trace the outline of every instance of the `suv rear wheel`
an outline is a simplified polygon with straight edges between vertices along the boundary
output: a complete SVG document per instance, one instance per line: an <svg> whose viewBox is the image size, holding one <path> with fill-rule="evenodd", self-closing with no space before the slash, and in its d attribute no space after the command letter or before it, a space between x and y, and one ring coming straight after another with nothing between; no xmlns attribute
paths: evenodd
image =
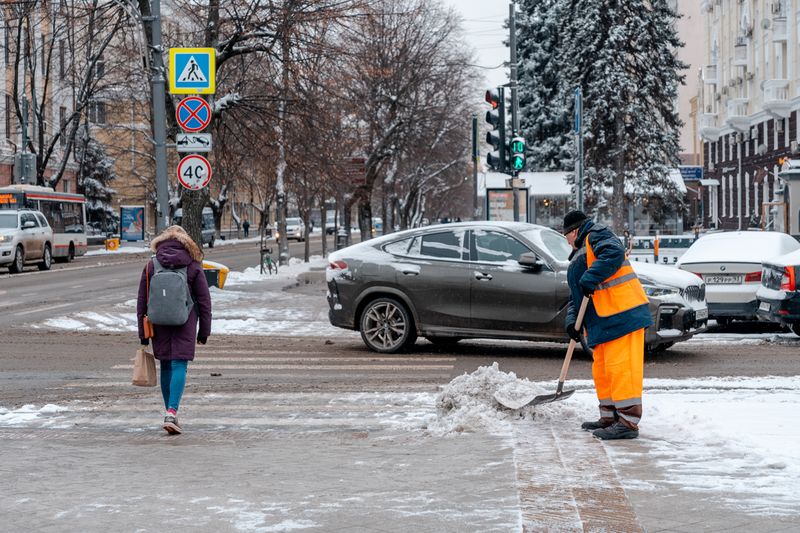
<svg viewBox="0 0 800 533"><path fill-rule="evenodd" d="M800 323L796 322L795 323L789 324L789 327L794 334L800 336Z"/></svg>
<svg viewBox="0 0 800 533"><path fill-rule="evenodd" d="M407 346L413 344L416 339L416 332L413 321L404 305L395 299L384 297L370 302L363 310L360 320L360 329L362 338L369 349L381 353L395 353Z"/></svg>
<svg viewBox="0 0 800 533"><path fill-rule="evenodd" d="M37 265L39 269L43 271L50 270L52 263L52 257L51 248L48 243L45 247L43 257L41 262Z"/></svg>
<svg viewBox="0 0 800 533"><path fill-rule="evenodd" d="M24 252L22 246L18 246L16 250L13 262L9 265L9 269L10 273L18 273L22 272L24 265Z"/></svg>

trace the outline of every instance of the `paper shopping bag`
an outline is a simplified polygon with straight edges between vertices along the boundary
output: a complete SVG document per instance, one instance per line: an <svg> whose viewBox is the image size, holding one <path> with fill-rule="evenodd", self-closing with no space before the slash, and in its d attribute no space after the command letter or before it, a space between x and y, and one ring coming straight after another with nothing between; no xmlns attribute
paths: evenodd
<svg viewBox="0 0 800 533"><path fill-rule="evenodd" d="M135 357L132 384L138 386L142 386L151 387L157 385L156 371L154 355L144 348L139 348Z"/></svg>

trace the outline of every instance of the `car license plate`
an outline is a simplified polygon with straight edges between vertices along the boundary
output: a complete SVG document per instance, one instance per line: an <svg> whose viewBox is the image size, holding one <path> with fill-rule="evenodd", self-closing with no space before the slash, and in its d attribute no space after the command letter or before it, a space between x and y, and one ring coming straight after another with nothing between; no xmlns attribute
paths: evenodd
<svg viewBox="0 0 800 533"><path fill-rule="evenodd" d="M696 320L706 320L708 317L708 309L706 308L702 308L704 309L700 309L696 310Z"/></svg>
<svg viewBox="0 0 800 533"><path fill-rule="evenodd" d="M771 306L770 303L766 302L761 302L759 306L759 310L761 311L768 312L771 310Z"/></svg>
<svg viewBox="0 0 800 533"><path fill-rule="evenodd" d="M744 278L740 275L704 275L704 280L707 285L736 284L741 284Z"/></svg>

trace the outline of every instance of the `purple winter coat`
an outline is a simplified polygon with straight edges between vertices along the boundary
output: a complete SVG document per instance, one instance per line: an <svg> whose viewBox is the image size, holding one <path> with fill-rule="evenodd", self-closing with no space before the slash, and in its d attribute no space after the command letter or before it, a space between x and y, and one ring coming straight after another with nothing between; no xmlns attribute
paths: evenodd
<svg viewBox="0 0 800 533"><path fill-rule="evenodd" d="M195 304L186 323L181 326L168 326L154 325L153 352L155 357L160 360L194 360L196 338L207 338L211 332L211 300L208 285L200 263L196 258L201 257L199 249L188 235L163 233L151 243L156 250L156 257L161 265L168 268L178 268L187 266L187 278ZM143 316L147 314L147 280L145 276L152 277L154 270L153 262L149 261L141 276L137 302L137 313L139 338L143 340ZM199 312L199 330L197 329Z"/></svg>

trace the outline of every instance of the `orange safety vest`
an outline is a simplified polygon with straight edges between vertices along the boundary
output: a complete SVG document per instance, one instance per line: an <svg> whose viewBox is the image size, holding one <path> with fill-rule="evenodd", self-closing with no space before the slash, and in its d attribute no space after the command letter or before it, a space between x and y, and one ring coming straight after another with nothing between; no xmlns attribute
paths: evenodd
<svg viewBox="0 0 800 533"><path fill-rule="evenodd" d="M599 317L607 317L624 312L650 302L627 257L620 268L611 276L598 285L592 296L592 301ZM586 253L587 267L589 269L596 258L587 237L586 241L587 255Z"/></svg>

